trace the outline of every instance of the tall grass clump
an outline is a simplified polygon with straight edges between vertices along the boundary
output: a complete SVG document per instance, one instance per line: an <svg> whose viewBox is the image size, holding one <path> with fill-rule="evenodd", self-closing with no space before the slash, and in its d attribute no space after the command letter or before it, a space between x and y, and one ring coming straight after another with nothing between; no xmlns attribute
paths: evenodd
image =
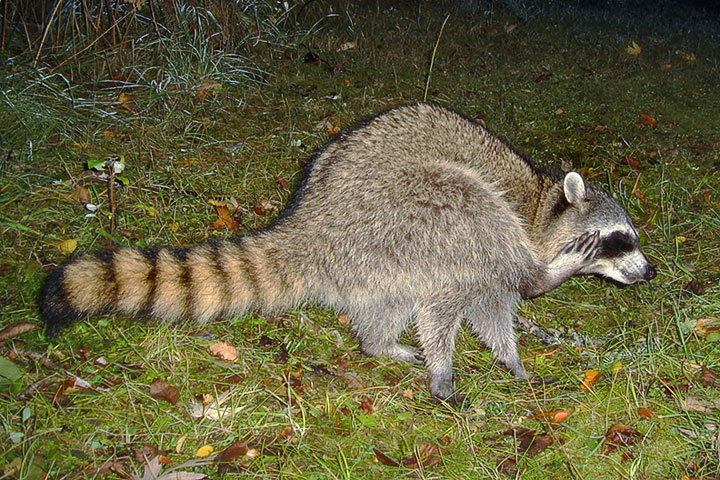
<svg viewBox="0 0 720 480"><path fill-rule="evenodd" d="M102 131L127 128L133 121L171 117L174 110L193 110L193 103L210 101L219 91L254 89L265 83L266 71L276 52L306 33L296 23L294 13L298 2L242 1L211 1L200 4L178 1L170 3L153 0L92 0L88 1L58 0L52 3L21 0L9 4L3 23L2 54L5 58L0 69L0 113L6 120L6 132L2 148L16 149L28 142L38 143L50 137L68 138L76 142L80 136L97 135Z"/></svg>

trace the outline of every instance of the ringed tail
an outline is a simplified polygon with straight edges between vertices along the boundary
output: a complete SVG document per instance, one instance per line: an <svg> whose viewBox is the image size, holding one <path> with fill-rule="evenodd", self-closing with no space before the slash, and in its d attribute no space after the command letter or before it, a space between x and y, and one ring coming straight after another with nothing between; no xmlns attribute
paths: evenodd
<svg viewBox="0 0 720 480"><path fill-rule="evenodd" d="M249 236L212 240L194 247L137 249L124 247L75 256L49 274L41 292L41 314L45 321L48 334L53 336L76 319L115 313L130 317L146 316L168 321L190 318L202 323L224 316L239 315L251 309L272 310L289 306L299 301L301 285L288 281L257 237Z"/></svg>

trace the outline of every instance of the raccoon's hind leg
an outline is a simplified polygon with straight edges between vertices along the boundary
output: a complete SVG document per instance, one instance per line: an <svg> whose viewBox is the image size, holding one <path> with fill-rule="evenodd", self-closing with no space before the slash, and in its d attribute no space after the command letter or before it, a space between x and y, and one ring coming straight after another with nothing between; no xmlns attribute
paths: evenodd
<svg viewBox="0 0 720 480"><path fill-rule="evenodd" d="M471 324L474 331L484 342L493 354L494 358L506 366L518 379L523 380L528 378L518 353L516 338L513 327L513 320L515 313L515 306L517 294L506 293L491 299L485 296L465 311L465 316Z"/></svg>
<svg viewBox="0 0 720 480"><path fill-rule="evenodd" d="M416 318L417 333L425 358L425 362L430 378L430 391L435 397L454 403L462 403L462 397L455 395L452 371L452 364L456 337L461 321L461 314L463 307L455 296L449 296L445 298L428 299L419 309Z"/></svg>
<svg viewBox="0 0 720 480"><path fill-rule="evenodd" d="M359 342L361 351L367 356L379 356L386 355L394 359L416 364L423 364L423 358L416 348L397 342L399 336L403 331L412 315L412 305L393 302L365 305L359 309L354 325Z"/></svg>

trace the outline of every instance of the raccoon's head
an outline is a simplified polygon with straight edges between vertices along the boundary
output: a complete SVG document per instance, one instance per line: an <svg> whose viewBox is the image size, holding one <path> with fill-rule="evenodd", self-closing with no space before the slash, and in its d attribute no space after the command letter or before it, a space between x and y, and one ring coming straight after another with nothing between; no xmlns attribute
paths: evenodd
<svg viewBox="0 0 720 480"><path fill-rule="evenodd" d="M563 180L563 205L556 205L557 220L561 226L561 230L575 238L586 232L600 231L600 241L599 250L592 263L580 270L578 274L597 274L611 279L622 284L630 284L653 279L656 275L656 268L648 261L641 248L637 231L625 209L605 191L585 183L579 174L570 171Z"/></svg>

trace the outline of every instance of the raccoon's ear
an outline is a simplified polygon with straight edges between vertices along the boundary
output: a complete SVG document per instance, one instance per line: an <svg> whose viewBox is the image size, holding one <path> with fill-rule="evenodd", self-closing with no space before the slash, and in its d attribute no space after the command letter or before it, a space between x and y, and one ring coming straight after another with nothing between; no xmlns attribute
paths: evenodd
<svg viewBox="0 0 720 480"><path fill-rule="evenodd" d="M573 205L578 205L586 199L586 190L584 182L580 175L575 172L568 172L564 179L564 193L568 202Z"/></svg>

